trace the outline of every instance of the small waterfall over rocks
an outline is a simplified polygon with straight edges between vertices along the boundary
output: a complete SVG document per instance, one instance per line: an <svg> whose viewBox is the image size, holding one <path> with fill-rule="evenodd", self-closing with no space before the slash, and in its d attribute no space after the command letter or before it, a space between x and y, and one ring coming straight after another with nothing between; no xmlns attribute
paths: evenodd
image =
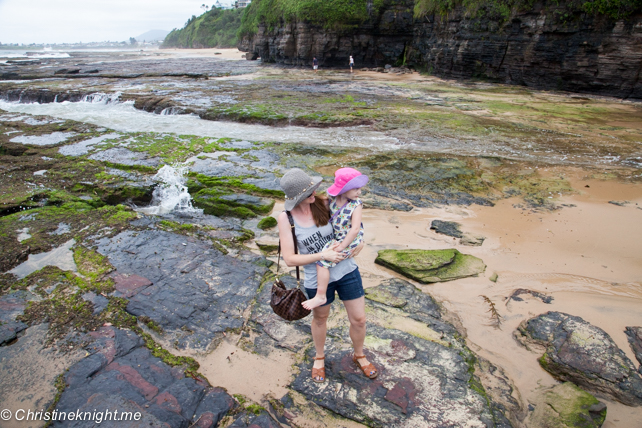
<svg viewBox="0 0 642 428"><path fill-rule="evenodd" d="M155 215L159 215L171 213L196 214L202 214L203 210L192 207L192 199L185 184L188 167L182 164L172 166L166 165L161 168L153 178L154 180L160 182L154 191L151 205L147 207L138 209L138 211L148 214Z"/></svg>
<svg viewBox="0 0 642 428"><path fill-rule="evenodd" d="M160 113L160 115L176 115L183 114L185 110L179 107L170 107L163 109Z"/></svg>
<svg viewBox="0 0 642 428"><path fill-rule="evenodd" d="M81 101L90 103L99 104L106 104L117 103L122 93L121 92L117 92L112 94L98 93L89 94L83 96Z"/></svg>

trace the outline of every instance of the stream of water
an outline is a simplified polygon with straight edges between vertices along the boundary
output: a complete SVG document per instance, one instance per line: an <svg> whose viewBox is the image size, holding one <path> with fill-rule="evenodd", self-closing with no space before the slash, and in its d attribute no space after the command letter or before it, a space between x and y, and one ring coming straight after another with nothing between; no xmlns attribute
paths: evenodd
<svg viewBox="0 0 642 428"><path fill-rule="evenodd" d="M158 115L135 109L133 102L114 102L107 96L94 96L85 101L41 104L35 103L17 103L0 101L0 109L8 111L36 115L43 115L89 123L124 132L150 132L183 134L221 138L223 137L255 141L355 147L364 147L381 150L393 150L413 146L401 143L398 139L379 132L370 130L367 126L328 128L311 128L292 126L282 128L243 123L204 120L194 115Z"/></svg>
<svg viewBox="0 0 642 428"><path fill-rule="evenodd" d="M314 128L297 126L275 127L257 124L204 120L195 115L173 114L182 110L178 107L165 109L162 114L155 114L136 109L132 101L118 102L119 92L110 94L98 93L85 96L82 102L57 102L45 104L9 102L0 100L0 109L10 112L49 116L60 119L68 119L106 127L118 131L168 133L255 141L356 148L361 148L371 151L388 151L403 150L444 153L457 155L498 157L547 164L607 167L620 166L637 168L642 166L642 147L638 144L620 153L618 141L603 143L604 147L611 147L613 151L597 156L595 146L569 134L570 141L553 141L538 134L526 139L502 137L498 139L474 137L460 138L451 136L435 135L408 129L397 129L385 132L375 131L369 126Z"/></svg>

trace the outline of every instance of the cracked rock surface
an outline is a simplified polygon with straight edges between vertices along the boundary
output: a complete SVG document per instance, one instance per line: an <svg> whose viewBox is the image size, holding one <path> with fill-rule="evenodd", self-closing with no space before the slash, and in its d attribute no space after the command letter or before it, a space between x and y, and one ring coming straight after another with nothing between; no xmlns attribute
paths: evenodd
<svg viewBox="0 0 642 428"><path fill-rule="evenodd" d="M246 260L222 254L208 242L167 232L146 230L141 232L126 231L112 238L104 238L97 241L98 251L108 257L119 274L136 275L149 280L153 285L135 288L130 295L127 311L135 316L147 316L175 339L175 345L181 348L191 347L205 350L228 329L238 329L244 324L242 313L252 300L267 269L264 265L254 264L265 260L259 256L247 256Z"/></svg>
<svg viewBox="0 0 642 428"><path fill-rule="evenodd" d="M516 339L528 348L532 346L546 350L539 361L542 368L561 381L569 381L592 393L606 395L629 406L642 406L642 379L631 361L606 332L579 317L559 312L548 312L522 322L515 333Z"/></svg>

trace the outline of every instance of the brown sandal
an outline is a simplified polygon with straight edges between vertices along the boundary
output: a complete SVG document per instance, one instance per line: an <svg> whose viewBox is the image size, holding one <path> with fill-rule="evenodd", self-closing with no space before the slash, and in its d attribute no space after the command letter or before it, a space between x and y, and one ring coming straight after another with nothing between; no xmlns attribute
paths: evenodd
<svg viewBox="0 0 642 428"><path fill-rule="evenodd" d="M313 366L311 376L313 381L317 383L322 383L326 381L325 368L326 367L318 368L314 368ZM323 357L313 357L313 360L324 360L325 356Z"/></svg>
<svg viewBox="0 0 642 428"><path fill-rule="evenodd" d="M378 373L375 367L370 363L366 364L368 365L363 366L359 363L358 359L362 358L366 358L366 356L365 355L361 356L357 356L353 354L353 358L352 358L356 365L363 371L364 375L371 379L377 378L378 374Z"/></svg>

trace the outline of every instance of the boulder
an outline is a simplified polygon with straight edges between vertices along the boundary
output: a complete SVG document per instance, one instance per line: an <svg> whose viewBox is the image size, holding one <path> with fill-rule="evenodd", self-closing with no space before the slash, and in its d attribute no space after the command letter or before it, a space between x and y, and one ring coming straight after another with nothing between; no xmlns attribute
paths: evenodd
<svg viewBox="0 0 642 428"><path fill-rule="evenodd" d="M640 373L642 373L642 327L626 327L625 333L632 349L635 354L636 358L641 365L639 368Z"/></svg>
<svg viewBox="0 0 642 428"><path fill-rule="evenodd" d="M579 317L559 312L549 312L522 322L514 334L516 339L529 349L532 345L545 351L539 361L542 368L561 381L569 381L592 393L607 395L629 406L642 406L642 379L631 361L617 346L606 332Z"/></svg>
<svg viewBox="0 0 642 428"><path fill-rule="evenodd" d="M528 421L528 427L535 428L597 428L601 427L606 417L607 409L606 405L598 400L592 395L582 390L569 381L543 391L534 402L535 408Z"/></svg>
<svg viewBox="0 0 642 428"><path fill-rule="evenodd" d="M375 263L389 268L403 275L422 283L430 283L448 281L471 276L475 276L484 272L486 266L481 259L470 255L463 254L455 249L435 250L390 250L379 250Z"/></svg>
<svg viewBox="0 0 642 428"><path fill-rule="evenodd" d="M485 240L486 239L484 236L465 233L463 237L459 240L461 245L470 246L481 246Z"/></svg>
<svg viewBox="0 0 642 428"><path fill-rule="evenodd" d="M462 238L463 234L460 229L460 224L456 222L437 220L433 220L431 223L430 229L438 233L457 238Z"/></svg>
<svg viewBox="0 0 642 428"><path fill-rule="evenodd" d="M437 220L433 220L431 223L430 229L435 231L435 232L456 238L460 238L460 244L468 246L481 246L486 238L484 236L467 233L463 233L460 228L460 224L456 222Z"/></svg>

